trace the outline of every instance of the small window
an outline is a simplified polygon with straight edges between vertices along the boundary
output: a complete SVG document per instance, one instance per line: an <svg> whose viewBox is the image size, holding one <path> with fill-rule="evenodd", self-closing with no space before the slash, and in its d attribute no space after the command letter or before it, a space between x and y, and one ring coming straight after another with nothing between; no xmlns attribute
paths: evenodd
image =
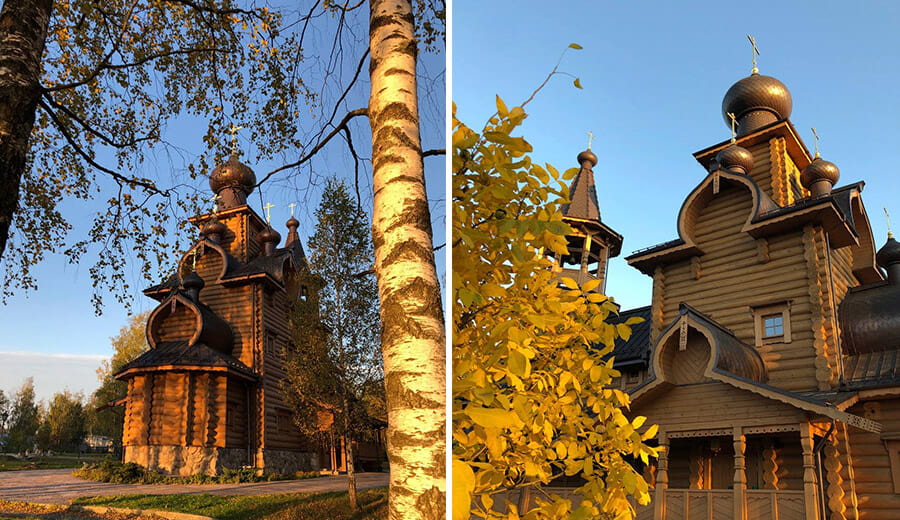
<svg viewBox="0 0 900 520"><path fill-rule="evenodd" d="M784 324L783 317L780 313L775 315L771 315L763 316L764 338L770 338L776 336L784 336Z"/></svg>
<svg viewBox="0 0 900 520"><path fill-rule="evenodd" d="M751 306L751 313L754 318L754 325L756 340L756 345L764 345L774 343L791 343L790 312L790 302L782 302L784 303L771 304L756 306Z"/></svg>

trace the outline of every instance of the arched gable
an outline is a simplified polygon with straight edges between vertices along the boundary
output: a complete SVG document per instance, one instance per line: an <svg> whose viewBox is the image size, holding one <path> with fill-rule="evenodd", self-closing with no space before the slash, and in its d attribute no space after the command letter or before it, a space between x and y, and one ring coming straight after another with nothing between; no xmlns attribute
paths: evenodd
<svg viewBox="0 0 900 520"><path fill-rule="evenodd" d="M864 284L883 280L882 276L876 265L875 253L876 249L874 242L871 226L859 191L854 191L850 196L851 213L852 223L858 235L858 244L850 246L853 255L852 266L853 274Z"/></svg>
<svg viewBox="0 0 900 520"><path fill-rule="evenodd" d="M146 330L147 341L151 348L155 348L160 343L164 341L186 340L188 345L193 345L201 342L217 350L228 353L233 349L234 337L230 326L204 305L195 302L185 295L178 292L174 292L153 311L148 319Z"/></svg>
<svg viewBox="0 0 900 520"><path fill-rule="evenodd" d="M746 189L751 199L750 210L747 214L741 230L745 232L760 215L778 208L777 204L764 192L754 180L747 175L720 170L716 170L710 173L688 196L680 209L678 219L678 232L681 239L689 246L696 246L696 227L703 210L722 189L723 185L742 188Z"/></svg>
<svg viewBox="0 0 900 520"><path fill-rule="evenodd" d="M239 262L228 254L222 246L210 240L204 238L200 240L192 247L186 251L184 255L179 259L177 273L179 286L185 275L194 271L195 257L196 254L198 260L209 254L217 254L218 258L214 261L217 265L215 271L216 282L220 282L228 273L234 271L238 266Z"/></svg>

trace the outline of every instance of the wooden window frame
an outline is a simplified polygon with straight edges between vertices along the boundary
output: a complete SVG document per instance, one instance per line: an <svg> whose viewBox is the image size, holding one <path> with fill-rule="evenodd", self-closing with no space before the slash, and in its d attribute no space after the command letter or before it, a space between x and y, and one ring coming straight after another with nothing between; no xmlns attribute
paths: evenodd
<svg viewBox="0 0 900 520"><path fill-rule="evenodd" d="M889 457L893 494L900 494L900 436L896 435L882 436L882 441Z"/></svg>
<svg viewBox="0 0 900 520"><path fill-rule="evenodd" d="M791 343L791 301L784 301L782 302L760 305L754 305L750 307L751 313L754 318L754 329L757 346L779 343ZM781 314L782 322L783 334L774 336L766 336L764 318Z"/></svg>

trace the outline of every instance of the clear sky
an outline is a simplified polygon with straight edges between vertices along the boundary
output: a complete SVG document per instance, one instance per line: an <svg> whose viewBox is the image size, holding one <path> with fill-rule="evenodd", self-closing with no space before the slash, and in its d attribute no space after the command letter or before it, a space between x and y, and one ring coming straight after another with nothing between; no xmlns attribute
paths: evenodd
<svg viewBox="0 0 900 520"><path fill-rule="evenodd" d="M90 262L70 266L59 256L50 258L36 269L39 290L28 293L19 293L0 306L0 390L7 392L16 390L28 376L33 376L38 399L47 399L55 392L65 389L88 394L97 386L96 369L103 358L112 354L110 340L127 321L127 311L108 294L102 316L95 316L91 300ZM324 148L322 154L295 173L281 175L252 194L247 201L261 216L265 215L259 198L276 205L272 210L272 226L286 238L285 222L290 216L289 203L297 203L296 216L301 223L299 232L305 246L315 227L315 212L325 177L335 175L354 185L354 163L343 140L339 138ZM329 17L320 17L307 33L305 48L311 65L304 67L305 81L322 90L324 108L316 108L311 114L330 113L333 102L344 90L333 87L351 78L364 47L358 45L366 39L367 31L345 31L345 48L338 59L344 66L332 77L330 87L321 87L321 64L327 61L333 38L332 27L320 24ZM419 65L420 114L424 149L444 148L445 60L444 54L420 53ZM186 183L185 167L202 149L206 122L184 118L169 125L163 137L180 147L180 152L158 149L148 153L145 170L135 174L154 178L173 178ZM427 183L436 246L445 241L445 170L443 156L425 158ZM104 202L114 194L107 189L90 204L67 204L66 214L76 228L70 235L72 241L84 238L94 211L105 211ZM134 261L129 266L133 313L153 309L157 303L139 292L149 284L139 277L139 265ZM371 154L368 121L358 117L354 122L354 147L367 160ZM343 104L343 111L366 107L369 93L368 80L356 85ZM371 215L371 163L363 160L359 184L364 206ZM273 169L296 159L297 152L285 153L284 162L257 163L244 159L255 171L258 179ZM242 151L251 157L254 153L246 137L252 128L238 133ZM320 118L308 117L302 124L306 133L319 128ZM357 16L356 24L368 23L368 9L359 9L351 16ZM202 193L212 195L204 175L194 184ZM438 254L438 275L444 276L444 254L442 249ZM169 273L157 273L159 281ZM312 49L323 49L318 57ZM0 261L0 269L9 268Z"/></svg>
<svg viewBox="0 0 900 520"><path fill-rule="evenodd" d="M520 133L534 146L533 158L563 169L577 166L576 155L587 147L587 131L595 135L592 148L600 160L594 169L602 220L625 237L621 256L611 262L607 292L626 308L650 304L652 280L627 265L622 258L636 250L677 238L676 217L684 199L707 173L690 154L731 137L721 113L722 98L731 85L751 72L751 49L746 34L756 37L760 73L781 79L793 95L793 112L790 118L809 148L813 149L812 126L817 128L822 156L841 168L840 186L861 180L866 182L863 197L878 247L887 239L882 205L892 213L895 231L900 228L900 105L896 92L900 79L900 3L888 1L630 2L463 0L453 2L452 93L461 121L478 130L495 110L494 97L498 93L510 108L524 101L553 68L568 43L577 42L584 50L568 50L559 69L581 79L582 91L573 86L573 77L556 76L525 109L530 114Z"/></svg>

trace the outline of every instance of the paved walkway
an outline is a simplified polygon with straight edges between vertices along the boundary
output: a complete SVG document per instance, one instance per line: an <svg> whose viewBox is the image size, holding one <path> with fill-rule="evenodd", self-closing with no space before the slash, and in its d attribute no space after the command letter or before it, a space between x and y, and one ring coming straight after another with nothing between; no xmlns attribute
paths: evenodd
<svg viewBox="0 0 900 520"><path fill-rule="evenodd" d="M347 490L347 480L345 475L323 477L311 479L237 484L191 484L187 485L139 484L115 484L87 481L73 477L70 469L52 470L28 470L0 472L0 499L47 504L68 504L70 500L78 497L129 494L201 494L224 495L259 495L307 492L316 493ZM362 489L387 486L389 478L388 473L359 473L357 477L357 488Z"/></svg>

